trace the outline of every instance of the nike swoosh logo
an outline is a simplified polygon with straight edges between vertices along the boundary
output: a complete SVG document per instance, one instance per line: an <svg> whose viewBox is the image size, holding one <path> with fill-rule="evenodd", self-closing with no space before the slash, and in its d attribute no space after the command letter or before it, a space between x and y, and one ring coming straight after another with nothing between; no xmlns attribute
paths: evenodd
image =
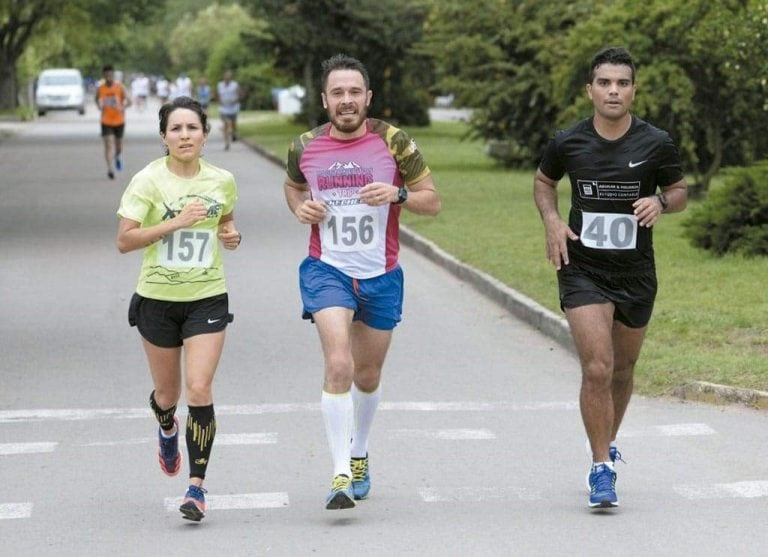
<svg viewBox="0 0 768 557"><path fill-rule="evenodd" d="M634 163L636 162L629 161L628 166L630 167L628 168L633 168L643 164L648 161L646 160L648 159L641 161Z"/></svg>
<svg viewBox="0 0 768 557"><path fill-rule="evenodd" d="M210 319L210 318L207 320L208 324L212 324L217 322L221 320L221 318L215 319Z"/></svg>

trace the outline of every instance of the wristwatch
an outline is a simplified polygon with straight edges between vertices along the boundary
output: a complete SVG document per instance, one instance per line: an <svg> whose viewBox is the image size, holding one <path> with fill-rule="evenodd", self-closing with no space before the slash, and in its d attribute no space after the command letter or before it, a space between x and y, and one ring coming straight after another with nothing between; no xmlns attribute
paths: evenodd
<svg viewBox="0 0 768 557"><path fill-rule="evenodd" d="M398 190L398 197L396 203L397 204L401 204L405 202L408 198L408 191L404 186L400 186Z"/></svg>
<svg viewBox="0 0 768 557"><path fill-rule="evenodd" d="M664 193L662 192L655 194L658 199L662 207L662 212L666 210L668 208L668 204L669 204Z"/></svg>

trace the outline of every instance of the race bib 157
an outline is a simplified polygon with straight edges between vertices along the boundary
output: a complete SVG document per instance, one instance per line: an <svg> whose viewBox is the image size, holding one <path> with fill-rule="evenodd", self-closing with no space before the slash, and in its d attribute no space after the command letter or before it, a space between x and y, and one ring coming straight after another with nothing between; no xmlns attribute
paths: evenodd
<svg viewBox="0 0 768 557"><path fill-rule="evenodd" d="M163 267L174 268L210 267L213 259L213 242L215 241L210 230L181 229L164 236L157 248L158 264Z"/></svg>

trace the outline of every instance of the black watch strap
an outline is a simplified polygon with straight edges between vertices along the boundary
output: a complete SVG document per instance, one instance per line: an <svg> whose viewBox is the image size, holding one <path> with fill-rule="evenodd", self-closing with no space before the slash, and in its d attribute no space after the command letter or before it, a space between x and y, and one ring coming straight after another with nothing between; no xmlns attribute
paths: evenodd
<svg viewBox="0 0 768 557"><path fill-rule="evenodd" d="M396 202L396 204L401 204L405 202L407 200L408 196L408 191L404 186L400 186L398 190L398 198Z"/></svg>

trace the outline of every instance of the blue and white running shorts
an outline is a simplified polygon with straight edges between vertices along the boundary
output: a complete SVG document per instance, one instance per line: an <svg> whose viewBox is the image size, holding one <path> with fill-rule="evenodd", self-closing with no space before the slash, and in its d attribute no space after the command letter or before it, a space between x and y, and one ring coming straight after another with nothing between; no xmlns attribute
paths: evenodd
<svg viewBox="0 0 768 557"><path fill-rule="evenodd" d="M354 320L359 320L373 328L383 330L392 330L401 320L404 286L403 272L399 266L391 271L379 276L367 279L355 279L314 257L307 257L299 267L300 288L303 305L303 319L312 319L312 314L327 307L342 307L354 310Z"/></svg>

